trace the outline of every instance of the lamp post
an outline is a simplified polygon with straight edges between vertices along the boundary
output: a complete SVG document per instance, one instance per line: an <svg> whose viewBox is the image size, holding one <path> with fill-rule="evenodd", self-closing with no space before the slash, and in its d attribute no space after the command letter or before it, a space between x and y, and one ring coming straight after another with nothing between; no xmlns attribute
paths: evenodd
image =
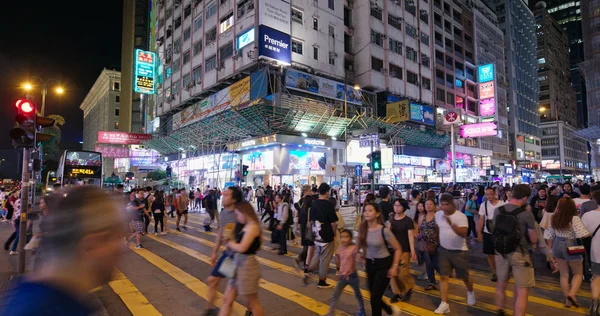
<svg viewBox="0 0 600 316"><path fill-rule="evenodd" d="M48 87L50 83L54 82L56 85L55 92L61 96L64 92L64 88L60 84L60 83L57 79L51 78L44 80L36 76L30 78L32 79L41 82L42 84L41 88L42 100L40 112L40 115L43 116L45 115L45 110L46 98L48 91ZM25 82L22 86L25 91L31 91L36 87L29 82Z"/></svg>
<svg viewBox="0 0 600 316"><path fill-rule="evenodd" d="M563 162L561 146L561 130L560 126L558 112L556 108L555 113L555 118L557 130L558 143L557 141L559 158L560 178L560 183L564 182L563 181L563 166L562 168ZM546 107L540 107L539 110L542 114L543 113L548 110Z"/></svg>

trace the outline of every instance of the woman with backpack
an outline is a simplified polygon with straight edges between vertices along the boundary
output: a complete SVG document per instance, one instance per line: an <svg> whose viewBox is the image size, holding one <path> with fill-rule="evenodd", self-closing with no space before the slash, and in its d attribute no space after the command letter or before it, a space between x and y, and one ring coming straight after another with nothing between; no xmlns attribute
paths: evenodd
<svg viewBox="0 0 600 316"><path fill-rule="evenodd" d="M560 274L560 283L565 299L565 307L575 306L577 308L579 305L576 299L576 295L582 283L583 272L582 255L585 251L582 252L573 247L577 245L576 239L583 238L590 236L590 232L586 229L578 215L575 203L571 198L561 198L553 215L547 230L544 233L544 237L547 241L548 247L552 249L552 254L557 261ZM569 286L569 271L573 272L573 278Z"/></svg>

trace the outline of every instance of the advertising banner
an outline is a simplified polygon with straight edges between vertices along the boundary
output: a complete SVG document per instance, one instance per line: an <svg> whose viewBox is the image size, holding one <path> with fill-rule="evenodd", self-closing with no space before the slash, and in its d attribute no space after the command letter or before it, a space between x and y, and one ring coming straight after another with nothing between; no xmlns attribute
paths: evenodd
<svg viewBox="0 0 600 316"><path fill-rule="evenodd" d="M290 1L280 0L261 0L259 3L259 25L264 25L272 29L282 32L286 34L290 34L291 28L291 6Z"/></svg>
<svg viewBox="0 0 600 316"><path fill-rule="evenodd" d="M435 126L435 113L432 107L411 102L410 105L410 120L416 122L425 124Z"/></svg>
<svg viewBox="0 0 600 316"><path fill-rule="evenodd" d="M326 153L320 152L310 152L295 150L290 150L289 154L290 154L289 158L290 164L290 169L300 169L321 170L325 170L326 164Z"/></svg>
<svg viewBox="0 0 600 316"><path fill-rule="evenodd" d="M259 58L265 58L277 61L282 64L291 64L291 37L290 35L263 25L259 25L259 39L257 44L258 46Z"/></svg>
<svg viewBox="0 0 600 316"><path fill-rule="evenodd" d="M484 117L489 116L494 116L496 113L496 109L495 98L491 98L487 99L483 99L479 101L479 115Z"/></svg>
<svg viewBox="0 0 600 316"><path fill-rule="evenodd" d="M495 80L494 79L495 74L494 71L494 65L492 64L487 64L482 66L478 67L478 83L482 83Z"/></svg>
<svg viewBox="0 0 600 316"><path fill-rule="evenodd" d="M135 54L135 66L134 91L139 93L150 94L154 94L155 78L155 53L136 49Z"/></svg>
<svg viewBox="0 0 600 316"><path fill-rule="evenodd" d="M149 149L134 149L132 148L130 152L130 166L150 166L159 164L159 154L155 150Z"/></svg>
<svg viewBox="0 0 600 316"><path fill-rule="evenodd" d="M345 85L342 83L292 69L286 69L286 77L285 84L288 88L322 96L343 101L344 99L344 85L346 88L346 94L347 102L359 105L362 105L362 94L360 90L354 90L353 86Z"/></svg>
<svg viewBox="0 0 600 316"><path fill-rule="evenodd" d="M409 115L409 100L404 100L396 102L386 104L386 117L389 123L395 123L409 120L410 116Z"/></svg>
<svg viewBox="0 0 600 316"><path fill-rule="evenodd" d="M479 85L479 99L485 99L494 98L495 96L495 88L494 83L492 80L491 82L483 83Z"/></svg>
<svg viewBox="0 0 600 316"><path fill-rule="evenodd" d="M127 147L118 147L104 146L96 145L94 151L99 152L101 153L103 158L128 158L129 156L129 148Z"/></svg>
<svg viewBox="0 0 600 316"><path fill-rule="evenodd" d="M497 127L496 123L490 122L486 122L482 123L479 123L463 125L460 126L460 133L461 137L466 138L471 137L476 137L493 136L497 135Z"/></svg>
<svg viewBox="0 0 600 316"><path fill-rule="evenodd" d="M119 132L111 131L98 131L97 138L97 143L116 144L141 144L142 141L147 141L152 139L152 135L148 134L134 133Z"/></svg>
<svg viewBox="0 0 600 316"><path fill-rule="evenodd" d="M248 170L268 170L273 169L273 164L274 158L273 151L266 151L262 152L253 152L242 155L242 161L243 165L249 166Z"/></svg>

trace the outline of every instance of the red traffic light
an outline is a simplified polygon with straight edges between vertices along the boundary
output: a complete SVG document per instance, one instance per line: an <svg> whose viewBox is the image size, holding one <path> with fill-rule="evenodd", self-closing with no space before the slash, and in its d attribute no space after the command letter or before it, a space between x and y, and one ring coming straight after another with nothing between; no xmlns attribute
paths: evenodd
<svg viewBox="0 0 600 316"><path fill-rule="evenodd" d="M21 111L25 113L30 113L34 111L35 109L35 105L31 102L27 100L18 100L16 103L16 107Z"/></svg>

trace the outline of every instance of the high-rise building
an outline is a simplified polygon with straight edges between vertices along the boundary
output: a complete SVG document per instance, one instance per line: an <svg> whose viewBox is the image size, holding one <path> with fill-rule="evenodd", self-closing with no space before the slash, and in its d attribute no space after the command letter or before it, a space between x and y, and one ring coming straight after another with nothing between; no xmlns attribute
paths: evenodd
<svg viewBox="0 0 600 316"><path fill-rule="evenodd" d="M537 4L534 12L537 31L537 55L538 73L540 86L539 103L541 113L542 145L542 170L549 172L556 172L556 169L568 170L572 172L584 172L588 170L587 153L587 141L572 134L577 128L577 106L575 92L570 83L570 71L568 39L566 33L548 12L544 2Z"/></svg>
<svg viewBox="0 0 600 316"><path fill-rule="evenodd" d="M579 65L584 59L584 50L581 11L581 1L549 0L543 0L547 5L548 12L567 33L568 40L571 77L571 84L576 91L577 107L577 127L587 127L587 100L585 86L582 75L579 69Z"/></svg>
<svg viewBox="0 0 600 316"><path fill-rule="evenodd" d="M98 131L121 131L120 127L121 105L121 74L119 71L103 69L98 78L79 107L83 112L83 150L94 151L97 140ZM104 174L110 175L113 171L113 158L105 158L105 167Z"/></svg>
<svg viewBox="0 0 600 316"><path fill-rule="evenodd" d="M591 165L593 169L593 175L596 180L600 175L600 86L599 82L600 76L600 2L596 1L582 1L581 6L585 61L578 65L585 79L587 94L588 120L588 127L577 134L586 138L590 143L592 148L591 153Z"/></svg>
<svg viewBox="0 0 600 316"><path fill-rule="evenodd" d="M487 2L495 9L500 27L504 34L504 46L506 66L507 96L507 103L511 148L514 159L518 160L520 167L530 166L534 169L538 169L541 161L541 153L538 105L539 98L538 93L539 86L538 81L536 55L536 39L534 17L531 11L523 0L492 0Z"/></svg>

